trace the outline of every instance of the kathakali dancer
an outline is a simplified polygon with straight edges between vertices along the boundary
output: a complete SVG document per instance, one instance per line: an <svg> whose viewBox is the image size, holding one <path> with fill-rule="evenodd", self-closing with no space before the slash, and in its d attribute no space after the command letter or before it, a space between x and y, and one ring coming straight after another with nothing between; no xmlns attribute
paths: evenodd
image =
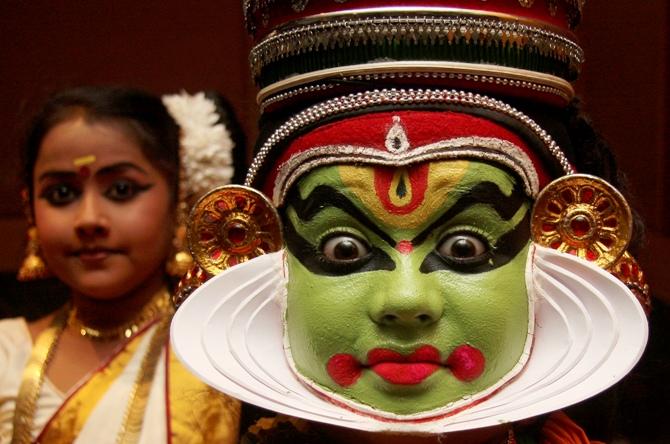
<svg viewBox="0 0 670 444"><path fill-rule="evenodd" d="M582 117L570 82L577 77L583 57L572 30L581 17L583 0L411 1L370 0L274 1L245 1L246 22L257 41L250 57L263 113L257 151L244 187L221 187L204 196L191 213L189 237L198 265L182 283L180 306L173 323L172 336L178 356L201 378L219 390L281 415L252 425L246 442L557 442L589 442L583 431L559 410L605 390L623 377L639 359L647 339L648 290L641 271L628 251L634 224L628 204L617 188L616 170L610 155Z"/></svg>

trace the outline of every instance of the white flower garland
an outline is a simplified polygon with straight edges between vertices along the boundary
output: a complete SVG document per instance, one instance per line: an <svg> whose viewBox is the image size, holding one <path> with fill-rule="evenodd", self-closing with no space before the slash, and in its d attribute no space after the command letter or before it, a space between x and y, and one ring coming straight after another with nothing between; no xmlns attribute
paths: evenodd
<svg viewBox="0 0 670 444"><path fill-rule="evenodd" d="M179 94L162 96L162 100L171 115L180 127L181 159L183 171L181 185L186 199L200 196L214 187L230 183L234 172L232 154L234 143L227 128L219 120L216 105L201 92L192 95L183 91Z"/></svg>

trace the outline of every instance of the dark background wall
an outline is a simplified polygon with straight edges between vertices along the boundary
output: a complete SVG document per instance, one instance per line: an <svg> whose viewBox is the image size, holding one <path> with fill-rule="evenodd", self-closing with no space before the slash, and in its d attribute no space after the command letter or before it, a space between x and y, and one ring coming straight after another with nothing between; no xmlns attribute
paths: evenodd
<svg viewBox="0 0 670 444"><path fill-rule="evenodd" d="M587 57L582 77L577 86L587 105L588 111L617 154L620 165L627 174L634 197L631 203L644 216L647 226L647 247L640 259L648 275L656 296L670 303L670 280L666 271L670 264L670 94L670 40L668 34L670 22L670 3L665 0L628 1L624 0L587 0L586 17L580 29L581 42Z"/></svg>
<svg viewBox="0 0 670 444"><path fill-rule="evenodd" d="M207 88L219 91L232 102L251 141L256 119L255 92L247 67L248 42L242 21L241 0L204 0L196 2L162 0L2 0L0 5L0 135L0 227L0 271L11 271L18 267L25 239L17 178L19 145L27 122L49 93L68 87L84 84L111 83L137 86L158 93L175 93L183 89L193 93Z"/></svg>
<svg viewBox="0 0 670 444"><path fill-rule="evenodd" d="M0 5L0 138L0 280L0 314L4 303L20 301L29 292L14 284L12 276L21 259L25 238L18 182L18 149L26 122L49 93L66 87L96 83L132 84L158 93L215 89L227 96L237 110L250 141L255 138L256 106L246 60L249 44L241 19L241 0L204 0L193 2L162 0L1 0ZM587 0L586 13L579 34L588 59L576 87L597 126L610 142L628 176L634 197L632 203L647 221L648 244L640 258L657 297L670 303L670 283L666 270L670 264L670 90L670 49L669 45L670 7L668 0ZM667 306L659 302L652 318L652 338L643 362L617 395L626 407L617 414L608 415L607 404L589 403L582 409L593 418L593 413L621 424L638 435L636 442L669 442L666 431L660 441L670 397L667 375L670 371L667 340L670 326ZM53 292L49 285L36 284L30 295ZM45 294L45 303L54 300Z"/></svg>
<svg viewBox="0 0 670 444"><path fill-rule="evenodd" d="M249 44L241 19L241 0L204 0L197 2L147 0L89 0L5 0L0 3L0 126L0 230L3 239L0 257L0 271L11 271L17 268L23 248L24 232L17 179L18 149L26 122L48 93L65 87L95 83L131 84L159 93L215 89L226 95L237 109L250 141L255 137L255 90L249 78L247 59ZM670 299L670 286L663 272L670 263L670 160L667 147L670 140L669 109L670 104L668 28L670 13L668 1L588 0L585 17L579 33L588 58L577 88L595 122L611 143L629 177L635 198L633 204L647 220L649 244L642 261L658 296Z"/></svg>

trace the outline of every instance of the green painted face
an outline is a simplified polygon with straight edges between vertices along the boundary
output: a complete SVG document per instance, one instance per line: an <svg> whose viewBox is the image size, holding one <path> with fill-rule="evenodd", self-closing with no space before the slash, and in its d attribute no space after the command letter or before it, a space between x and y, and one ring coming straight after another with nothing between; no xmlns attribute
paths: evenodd
<svg viewBox="0 0 670 444"><path fill-rule="evenodd" d="M288 199L284 216L289 275L286 320L291 356L299 373L317 386L351 401L394 414L409 415L446 407L497 386L516 373L529 337L529 304L524 277L529 238L529 202L516 178L502 169L483 162L451 160L425 163L406 168L335 166L319 168L299 180Z"/></svg>

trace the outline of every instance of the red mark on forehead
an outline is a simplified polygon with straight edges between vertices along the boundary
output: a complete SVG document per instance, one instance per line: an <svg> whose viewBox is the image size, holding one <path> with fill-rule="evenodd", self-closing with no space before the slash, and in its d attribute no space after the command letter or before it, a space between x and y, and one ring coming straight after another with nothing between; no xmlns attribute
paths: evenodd
<svg viewBox="0 0 670 444"><path fill-rule="evenodd" d="M91 173L91 171L89 167L87 166L83 166L79 168L78 173L79 177L83 179L85 179L89 177Z"/></svg>
<svg viewBox="0 0 670 444"><path fill-rule="evenodd" d="M73 161L74 166L78 168L77 172L81 179L85 179L89 177L91 173L90 167L88 166L96 161L96 156L91 154L91 155L84 156L76 158Z"/></svg>
<svg viewBox="0 0 670 444"><path fill-rule="evenodd" d="M411 242L411 241L406 240L402 240L396 244L396 250L402 254L406 255L412 252L413 250L413 246Z"/></svg>
<svg viewBox="0 0 670 444"><path fill-rule="evenodd" d="M428 177L429 167L428 162L407 168L374 167L374 179L375 193L386 211L393 214L404 215L412 212L423 202L428 184Z"/></svg>

